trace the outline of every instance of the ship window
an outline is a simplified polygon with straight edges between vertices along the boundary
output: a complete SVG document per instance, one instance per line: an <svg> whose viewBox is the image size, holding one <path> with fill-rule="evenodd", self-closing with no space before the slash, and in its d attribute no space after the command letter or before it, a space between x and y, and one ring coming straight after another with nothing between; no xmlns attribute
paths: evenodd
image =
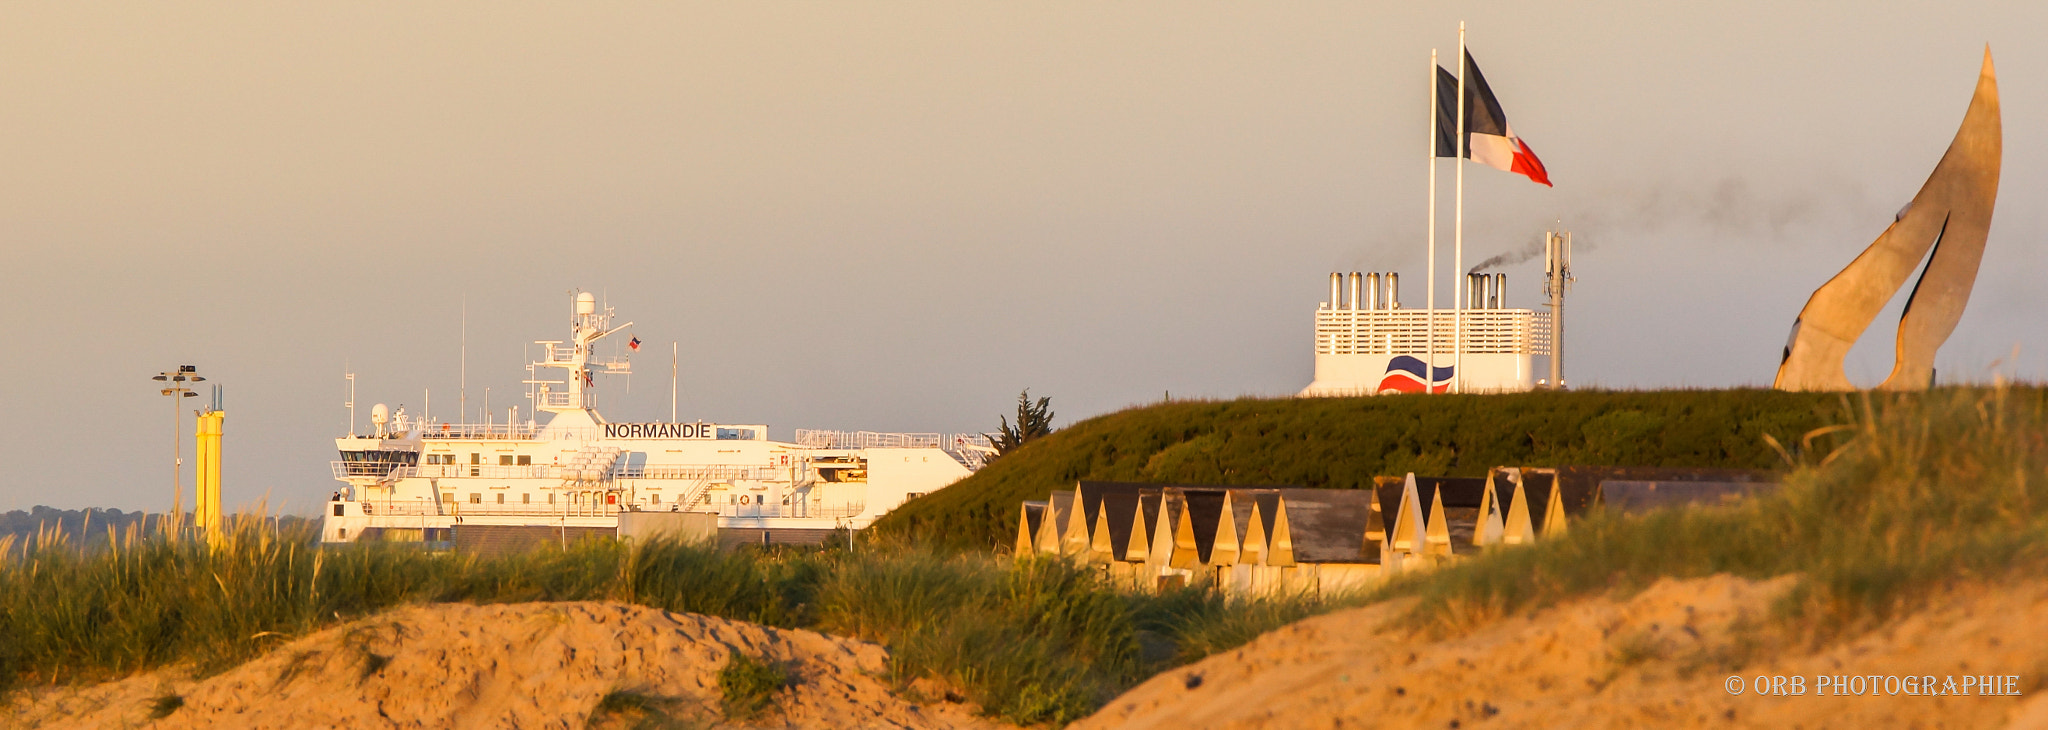
<svg viewBox="0 0 2048 730"><path fill-rule="evenodd" d="M343 516L344 506L339 504L333 505L333 516L339 517Z"/></svg>
<svg viewBox="0 0 2048 730"><path fill-rule="evenodd" d="M499 455L499 465L508 466L513 465L513 455Z"/></svg>
<svg viewBox="0 0 2048 730"><path fill-rule="evenodd" d="M481 494L479 493L469 493L469 502L473 504L482 504Z"/></svg>
<svg viewBox="0 0 2048 730"><path fill-rule="evenodd" d="M447 503L452 503L456 500L453 492L446 492L441 494L442 502Z"/></svg>
<svg viewBox="0 0 2048 730"><path fill-rule="evenodd" d="M505 503L505 496L502 492L496 495L497 499L497 503L501 505Z"/></svg>
<svg viewBox="0 0 2048 730"><path fill-rule="evenodd" d="M531 504L531 493L522 493L522 497L521 504Z"/></svg>
<svg viewBox="0 0 2048 730"><path fill-rule="evenodd" d="M652 494L649 498L651 503L655 504L659 504L661 495L657 494Z"/></svg>
<svg viewBox="0 0 2048 730"><path fill-rule="evenodd" d="M530 466L532 457L529 455L521 455L516 458L516 464L520 466Z"/></svg>
<svg viewBox="0 0 2048 730"><path fill-rule="evenodd" d="M346 528L338 528L337 533L337 540L346 540L347 535Z"/></svg>

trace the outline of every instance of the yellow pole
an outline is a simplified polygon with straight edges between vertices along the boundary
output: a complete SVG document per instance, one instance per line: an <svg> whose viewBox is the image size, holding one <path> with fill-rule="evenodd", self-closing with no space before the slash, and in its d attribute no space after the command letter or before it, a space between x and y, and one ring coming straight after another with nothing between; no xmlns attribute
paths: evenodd
<svg viewBox="0 0 2048 730"><path fill-rule="evenodd" d="M210 542L218 542L221 530L220 485L221 463L221 438L225 413L217 410L204 412L199 416L196 432L195 466L196 470L195 521Z"/></svg>

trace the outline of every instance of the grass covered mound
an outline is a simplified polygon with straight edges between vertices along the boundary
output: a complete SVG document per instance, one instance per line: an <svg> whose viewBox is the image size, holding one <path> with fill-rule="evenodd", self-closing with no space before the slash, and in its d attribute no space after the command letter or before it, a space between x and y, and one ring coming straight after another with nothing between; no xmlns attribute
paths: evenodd
<svg viewBox="0 0 2048 730"><path fill-rule="evenodd" d="M1135 408L1078 422L1024 446L960 482L898 508L876 523L873 530L940 550L992 549L1012 541L1020 502L1035 499L1084 479L1207 484L1262 484L1333 488L1369 487L1374 476L1404 474L1482 476L1490 467L1506 465L1578 465L1779 468L1785 464L1763 437L1768 434L1789 447L1811 430L1850 418L1840 394L1790 393L1766 390L1685 390L1645 392L1535 392L1516 394L1257 399L1171 403Z"/></svg>
<svg viewBox="0 0 2048 730"><path fill-rule="evenodd" d="M1865 629L1910 610L1933 591L1952 583L1994 580L2022 570L2038 575L2048 564L2048 392L2038 388L1946 389L1917 395L1856 395L1854 421L1815 436L1779 491L1726 508L1659 511L1637 517L1598 515L1573 525L1566 535L1523 549L1499 550L1433 573L1413 575L1386 587L1382 596L1413 595L1422 599L1408 616L1415 625L1441 632L1459 631L1503 615L1602 592L1643 588L1663 577L1692 578L1726 573L1755 580L1797 573L1801 582L1778 608L1783 627L1820 639Z"/></svg>
<svg viewBox="0 0 2048 730"><path fill-rule="evenodd" d="M501 559L480 559L373 544L311 549L311 532L273 532L260 520L244 520L219 549L132 532L103 549L83 550L47 538L31 548L0 537L0 688L24 683L89 681L185 663L204 673L222 670L299 635L408 603L611 600L850 636L889 646L897 680L936 678L996 715L1020 723L1063 723L1086 715L1132 685L1164 669L1240 645L1263 632L1362 597L1231 599L1199 586L1153 595L1115 591L1091 568L1045 559L1012 562L989 555L870 544L858 549L720 551L665 543L630 545L602 539ZM1663 577L1800 575L1802 583L1782 607L1780 619L1821 639L1895 617L1944 584L2048 570L2048 390L1999 388L1946 390L1920 395L1798 397L1822 414L1830 403L1842 421L1836 429L1787 427L1759 412L1724 429L1774 433L1786 452L1764 447L1779 466L1795 461L1781 491L1728 507L1663 511L1632 517L1592 514L1555 540L1489 551L1436 571L1406 575L1371 597L1416 596L1409 620L1421 627L1453 633L1503 615L1602 592L1647 586ZM735 702L772 693L773 676L741 667L732 680ZM1171 405L1137 412L1216 413L1274 401ZM1110 420L1097 418L1017 452L1059 453L1043 448ZM1570 394L1610 405L1653 395L1682 401L1682 394ZM1619 448L1620 443L1585 437L1578 448ZM634 697L609 701L619 713L637 712ZM1337 408L1357 401L1288 401ZM1744 656L1714 658L1736 668ZM1725 465L1768 466L1762 459ZM1012 469L1033 464L1013 455Z"/></svg>
<svg viewBox="0 0 2048 730"><path fill-rule="evenodd" d="M1022 724L1071 722L1157 671L1233 646L1321 607L1314 598L1229 599L1200 586L1154 595L1115 591L1092 569L1055 560L1010 561L985 554L942 555L900 547L742 549L734 552L670 543L629 544L601 538L510 557L482 559L376 543L314 548L310 530L273 531L264 520L246 519L216 548L135 531L90 550L47 535L32 547L0 536L0 690L28 684L93 682L168 666L187 666L203 676L221 672L298 637L402 605L441 602L495 603L606 600L820 631L888 646L897 682L933 678L992 714ZM774 668L743 663L721 675L721 689L734 716L762 713L779 683ZM610 698L602 709L622 717L659 711L631 694Z"/></svg>

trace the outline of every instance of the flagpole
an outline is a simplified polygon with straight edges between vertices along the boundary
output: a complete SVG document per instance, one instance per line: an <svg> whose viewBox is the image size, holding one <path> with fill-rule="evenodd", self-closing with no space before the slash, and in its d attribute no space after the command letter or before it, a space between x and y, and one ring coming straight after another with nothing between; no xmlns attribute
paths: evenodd
<svg viewBox="0 0 2048 730"><path fill-rule="evenodd" d="M1462 217L1464 160L1467 148L1466 112L1467 98L1465 74L1467 54L1465 36L1465 23L1461 20L1459 31L1457 144L1458 156L1453 160L1456 167L1456 188L1454 235L1454 271L1458 274L1464 273L1462 262ZM1454 326L1453 391L1462 393L1464 370L1462 366L1462 334L1464 322L1463 307L1467 277L1460 277L1454 280Z"/></svg>
<svg viewBox="0 0 2048 730"><path fill-rule="evenodd" d="M1437 215L1436 149L1439 120L1438 77L1439 62L1437 50L1433 48L1431 52L1429 83L1431 93L1429 137L1428 208L1428 247L1426 284L1427 296L1427 338L1426 350L1427 362L1424 375L1426 393L1433 393L1435 361L1435 305L1436 237Z"/></svg>

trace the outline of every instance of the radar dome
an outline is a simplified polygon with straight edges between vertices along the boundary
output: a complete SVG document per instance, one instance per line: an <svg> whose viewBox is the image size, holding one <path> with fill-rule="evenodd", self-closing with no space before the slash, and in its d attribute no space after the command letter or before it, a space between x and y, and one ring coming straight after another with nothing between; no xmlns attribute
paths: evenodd
<svg viewBox="0 0 2048 730"><path fill-rule="evenodd" d="M594 294L587 292L582 292L577 295L575 302L575 313L578 315L590 315L595 313L596 305Z"/></svg>
<svg viewBox="0 0 2048 730"><path fill-rule="evenodd" d="M381 426L389 423L390 416L388 407L385 404L379 403L373 406L371 410L370 419L373 424Z"/></svg>

